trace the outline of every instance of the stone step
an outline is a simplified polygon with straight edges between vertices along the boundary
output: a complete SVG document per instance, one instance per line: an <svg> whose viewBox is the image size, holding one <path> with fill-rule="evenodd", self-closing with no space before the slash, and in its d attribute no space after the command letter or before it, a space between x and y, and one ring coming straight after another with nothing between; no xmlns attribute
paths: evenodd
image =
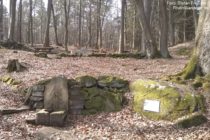
<svg viewBox="0 0 210 140"><path fill-rule="evenodd" d="M43 85L35 85L37 86L33 86L32 89L33 92L44 92L45 88Z"/></svg>
<svg viewBox="0 0 210 140"><path fill-rule="evenodd" d="M45 99L43 97L39 97L31 96L30 99L31 101L40 102L38 101L43 101Z"/></svg>
<svg viewBox="0 0 210 140"><path fill-rule="evenodd" d="M32 96L39 97L44 97L44 93L42 92L34 92L33 91Z"/></svg>

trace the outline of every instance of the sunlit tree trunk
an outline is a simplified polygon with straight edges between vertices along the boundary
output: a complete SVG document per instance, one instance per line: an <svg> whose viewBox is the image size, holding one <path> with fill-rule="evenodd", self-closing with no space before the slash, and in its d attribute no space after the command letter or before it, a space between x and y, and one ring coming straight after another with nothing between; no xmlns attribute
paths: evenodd
<svg viewBox="0 0 210 140"><path fill-rule="evenodd" d="M17 24L18 28L17 31L18 29L18 34L17 38L20 43L22 42L22 0L19 1L18 15L18 26Z"/></svg>
<svg viewBox="0 0 210 140"><path fill-rule="evenodd" d="M0 40L3 40L4 36L3 29L4 28L3 25L3 0L0 0Z"/></svg>
<svg viewBox="0 0 210 140"><path fill-rule="evenodd" d="M125 17L125 8L126 0L122 0L121 16L121 32L120 36L119 49L119 53L123 53L124 51L124 49L125 45L124 47L125 43L124 45L125 41L125 19L124 21Z"/></svg>
<svg viewBox="0 0 210 140"><path fill-rule="evenodd" d="M29 25L30 29L29 27L30 36L30 40L31 46L32 48L34 43L33 32L33 18L32 14L33 10L32 4L33 4L32 0L30 0L29 3L30 7L29 14L29 21L30 19Z"/></svg>
<svg viewBox="0 0 210 140"><path fill-rule="evenodd" d="M10 0L10 18L9 31L8 38L10 41L14 41L15 30L15 26L16 12L16 0Z"/></svg>
<svg viewBox="0 0 210 140"><path fill-rule="evenodd" d="M79 37L78 38L79 42L78 46L79 45L80 48L81 46L81 39L82 25L82 0L80 0L79 11Z"/></svg>
<svg viewBox="0 0 210 140"><path fill-rule="evenodd" d="M88 26L89 34L89 38L88 45L91 49L92 45L92 0L90 0L89 5L89 28Z"/></svg>
<svg viewBox="0 0 210 140"><path fill-rule="evenodd" d="M52 0L48 0L47 15L47 22L45 34L44 47L49 47L50 45L49 31L50 25L51 14L51 10Z"/></svg>
<svg viewBox="0 0 210 140"><path fill-rule="evenodd" d="M155 44L151 30L151 28L149 22L148 17L146 17L144 7L142 0L135 0L137 8L137 10L139 18L141 24L142 30L143 31L145 35L145 40L144 38L145 42L146 50L146 54L148 58L152 58L156 57L158 53L157 48Z"/></svg>
<svg viewBox="0 0 210 140"><path fill-rule="evenodd" d="M68 1L68 5L67 2L67 0L64 0L64 6L65 20L65 31L64 42L65 50L68 51L68 36L69 32L68 27L69 19L70 5L70 0Z"/></svg>
<svg viewBox="0 0 210 140"><path fill-rule="evenodd" d="M168 49L168 22L167 7L166 0L159 0L159 9L160 13L159 11L160 28L160 36L159 43L160 53L163 58L168 58L170 57Z"/></svg>
<svg viewBox="0 0 210 140"><path fill-rule="evenodd" d="M190 61L188 64L181 73L180 73L176 75L181 76L181 78L186 79L194 78L197 75L201 75L199 74L206 75L210 75L210 33L210 1L208 0L201 0L201 4L202 10L201 10L199 15L200 15L197 29L195 41L195 45L196 45L192 56Z"/></svg>
<svg viewBox="0 0 210 140"><path fill-rule="evenodd" d="M52 11L53 23L55 34L55 42L58 47L60 45L58 40L57 27L57 20L55 14L54 7L52 3L51 7L52 5Z"/></svg>

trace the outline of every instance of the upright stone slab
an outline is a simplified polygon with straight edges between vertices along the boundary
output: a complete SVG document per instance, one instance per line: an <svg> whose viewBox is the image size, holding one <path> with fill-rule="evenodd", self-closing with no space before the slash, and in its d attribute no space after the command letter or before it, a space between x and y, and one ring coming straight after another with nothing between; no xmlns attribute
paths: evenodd
<svg viewBox="0 0 210 140"><path fill-rule="evenodd" d="M66 78L61 76L57 77L52 78L50 82L45 86L44 99L44 108L50 112L57 111L63 111L68 112L68 101L69 97L68 92L68 82Z"/></svg>

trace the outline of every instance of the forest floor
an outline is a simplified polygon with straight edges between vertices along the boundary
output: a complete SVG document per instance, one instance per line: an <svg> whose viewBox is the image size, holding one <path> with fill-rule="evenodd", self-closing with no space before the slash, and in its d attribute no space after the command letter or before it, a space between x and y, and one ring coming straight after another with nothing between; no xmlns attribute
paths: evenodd
<svg viewBox="0 0 210 140"><path fill-rule="evenodd" d="M24 62L29 64L29 70L21 73L11 73L11 76L24 82L20 86L26 87L30 86L40 80L59 75L64 75L69 78L74 78L78 76L85 75L99 76L100 75L110 75L119 76L132 81L139 79L158 79L166 75L174 74L182 70L190 57L173 55L177 47L171 48L173 59L157 59L151 60L139 59L141 60L127 58L125 59L85 57L71 58L70 57L59 59L47 59L35 57L33 53L21 51L15 53L11 50L6 50L0 49L0 76L7 75L6 68L8 59L19 59L20 62ZM63 128L51 128L54 133L51 138L54 139L93 139L104 140L108 139L131 140L138 139L136 140L153 139L167 139L171 140L176 139L182 140L183 139L189 140L194 139L196 140L201 139L210 139L210 121L200 126L187 129L177 129L171 122L157 121L151 121L140 116L133 112L132 111L131 106L125 106L120 112L110 113L103 113L95 115L85 116L79 115L69 116L66 126ZM35 113L31 111L27 111L22 113L2 116L0 114L0 139L12 140L15 139L35 139L35 133L42 130L45 126L34 126L26 123L24 119L35 115ZM24 97L19 93L6 84L0 83L0 107L6 108L9 107L15 107L19 106L23 103ZM132 97L131 93L126 93L127 98L131 101ZM210 120L210 114L207 114L208 119Z"/></svg>

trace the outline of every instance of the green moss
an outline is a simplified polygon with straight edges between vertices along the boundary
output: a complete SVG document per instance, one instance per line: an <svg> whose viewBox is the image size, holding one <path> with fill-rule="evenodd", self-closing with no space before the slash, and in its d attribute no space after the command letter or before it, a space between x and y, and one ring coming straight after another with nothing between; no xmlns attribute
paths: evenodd
<svg viewBox="0 0 210 140"><path fill-rule="evenodd" d="M196 75L196 71L198 59L198 57L194 55L194 56L191 57L191 59L183 71L182 75L181 75L183 79L187 79L194 78Z"/></svg>
<svg viewBox="0 0 210 140"><path fill-rule="evenodd" d="M120 94L109 92L108 92L103 95L105 98L106 99L105 104L105 111L109 111L107 112L114 111L120 111L122 107L123 98L122 94L118 93Z"/></svg>
<svg viewBox="0 0 210 140"><path fill-rule="evenodd" d="M90 76L80 76L82 77L78 77L77 76L76 81L80 83L81 86L88 87L92 87L96 85L97 83L97 81L94 77Z"/></svg>
<svg viewBox="0 0 210 140"><path fill-rule="evenodd" d="M3 76L2 78L0 78L2 82L3 82L9 85L15 85L13 86L18 85L22 82L18 80L17 80L12 77L8 75Z"/></svg>
<svg viewBox="0 0 210 140"><path fill-rule="evenodd" d="M202 87L204 90L205 91L210 91L210 83L208 82L204 83L203 83Z"/></svg>
<svg viewBox="0 0 210 140"><path fill-rule="evenodd" d="M178 49L176 52L177 55L185 56L189 56L188 57L192 55L192 48L180 48L182 49Z"/></svg>
<svg viewBox="0 0 210 140"><path fill-rule="evenodd" d="M204 103L203 101L199 102L195 96L189 93L190 90L186 89L184 89L188 87L181 88L180 86L180 90L178 87L170 86L170 84L163 83L149 80L139 80L131 84L131 90L134 94L134 98L133 107L134 110L142 115L154 120L169 120L171 121L180 117L184 115L192 113L198 110L198 105L199 107L200 105L199 110L202 110ZM146 111L143 110L144 102L146 100L156 100L160 101L160 111L159 113Z"/></svg>
<svg viewBox="0 0 210 140"><path fill-rule="evenodd" d="M206 107L204 103L205 103L205 97L202 95L197 95L195 96L197 104L197 105L195 109L196 109L196 111L206 112Z"/></svg>
<svg viewBox="0 0 210 140"><path fill-rule="evenodd" d="M104 102L102 97L98 96L96 97L94 97L89 100L85 102L85 108L88 109L94 109L98 111L103 111L104 107L104 103L102 102Z"/></svg>
<svg viewBox="0 0 210 140"><path fill-rule="evenodd" d="M92 87L94 88L83 88L81 92L84 96L85 100L87 100L91 99L96 96L98 96L104 92L104 91L96 87Z"/></svg>
<svg viewBox="0 0 210 140"><path fill-rule="evenodd" d="M81 114L83 115L87 115L96 114L98 111L94 109L85 109L87 110L82 110Z"/></svg>
<svg viewBox="0 0 210 140"><path fill-rule="evenodd" d="M100 87L104 87L119 88L117 89L121 88L125 88L128 87L128 81L118 77L108 76L101 76L99 77L98 78L98 84Z"/></svg>
<svg viewBox="0 0 210 140"><path fill-rule="evenodd" d="M37 85L45 85L49 83L52 79L44 79L46 80L42 80L37 83Z"/></svg>
<svg viewBox="0 0 210 140"><path fill-rule="evenodd" d="M202 124L206 122L207 122L207 118L200 113L194 113L194 114L182 117L182 118L176 121L175 125L179 128L188 128L193 126L197 126Z"/></svg>

